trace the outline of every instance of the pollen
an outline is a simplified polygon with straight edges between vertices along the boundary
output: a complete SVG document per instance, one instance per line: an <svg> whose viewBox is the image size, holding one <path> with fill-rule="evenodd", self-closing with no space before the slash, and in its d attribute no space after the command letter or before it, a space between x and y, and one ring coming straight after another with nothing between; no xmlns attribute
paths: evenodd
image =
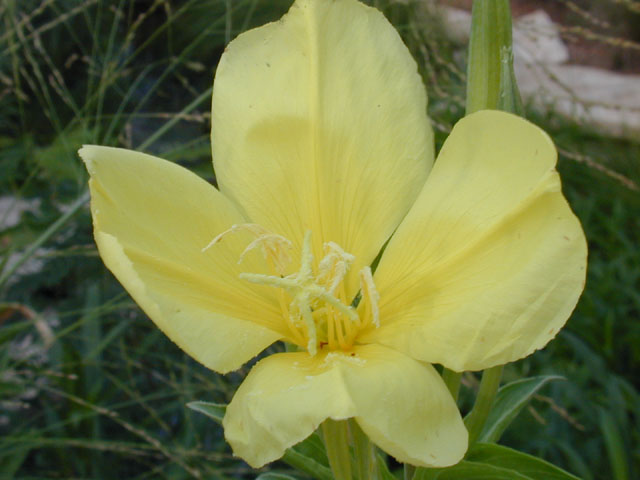
<svg viewBox="0 0 640 480"><path fill-rule="evenodd" d="M378 304L379 299L370 268L365 266L360 272L360 292L354 297L365 303L356 311L353 299L347 297L344 280L356 258L334 242L324 243L323 257L315 264L312 249L312 232L307 230L302 246L298 272L284 276L285 269L290 261L291 242L286 238L268 231L257 224L235 225L212 240L203 251L212 246L228 234L240 230L250 231L256 238L246 248L240 258L240 262L248 251L260 247L265 257L274 268L276 274L250 273L241 273L240 278L251 283L278 288L283 317L290 332L290 341L308 350L313 357L320 349L348 351L356 342L358 334L369 322L378 327L380 322Z"/></svg>

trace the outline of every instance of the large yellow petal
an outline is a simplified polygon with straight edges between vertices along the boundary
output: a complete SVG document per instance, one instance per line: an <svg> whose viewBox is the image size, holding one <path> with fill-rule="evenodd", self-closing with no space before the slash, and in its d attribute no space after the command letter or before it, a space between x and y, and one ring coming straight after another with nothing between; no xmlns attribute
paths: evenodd
<svg viewBox="0 0 640 480"><path fill-rule="evenodd" d="M519 359L544 346L565 323L583 290L586 270L586 241L579 222L562 196L559 177L555 169L556 151L549 137L536 126L513 115L495 111L484 111L468 116L458 123L445 143L428 180L416 203L388 245L374 278L380 295L380 315L382 326L360 336L362 342L377 342L394 347L420 360L442 364L454 370L477 370Z"/></svg>
<svg viewBox="0 0 640 480"><path fill-rule="evenodd" d="M185 351L208 367L221 372L233 370L284 335L279 307L271 289L255 286L237 278L240 272L264 269L259 255L250 255L242 265L236 263L245 245L240 238L232 235L203 252L203 248L219 233L244 219L231 202L205 181L180 166L142 153L121 149L85 145L79 152L90 173L91 206L96 241L103 261L158 327Z"/></svg>
<svg viewBox="0 0 640 480"><path fill-rule="evenodd" d="M411 206L425 180L433 159L432 131L426 115L426 94L414 61L397 33L381 13L354 0L298 0L281 20L243 34L230 43L219 64L214 82L212 139L214 164L221 191L238 203L253 221L289 238L299 247L306 230L312 230L316 261L321 258L322 242L333 241L357 257L349 281L349 293L353 295L358 284L357 273L361 267L370 263Z"/></svg>
<svg viewBox="0 0 640 480"><path fill-rule="evenodd" d="M430 365L426 365L385 347L374 345L359 346L352 352L320 353L313 357L305 353L290 353L273 355L259 362L241 385L228 407L224 420L225 436L236 454L256 468L283 456L284 450L308 437L327 417L336 420L354 418L371 440L400 461L422 466L449 466L459 461L467 449L467 433L457 408L441 378Z"/></svg>

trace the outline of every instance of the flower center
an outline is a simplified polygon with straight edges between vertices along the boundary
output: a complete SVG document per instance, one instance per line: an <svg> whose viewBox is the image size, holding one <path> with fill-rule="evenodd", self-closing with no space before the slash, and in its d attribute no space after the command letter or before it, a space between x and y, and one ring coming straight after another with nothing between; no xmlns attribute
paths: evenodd
<svg viewBox="0 0 640 480"><path fill-rule="evenodd" d="M291 333L291 341L307 349L311 355L315 355L319 349L348 350L352 347L360 330L370 323L379 327L378 296L369 266L360 269L360 293L353 299L347 298L344 280L355 257L345 251L335 242L324 243L324 255L315 269L311 241L311 231L306 232L303 243L299 270L289 275L283 275L290 259L291 242L284 237L274 234L255 224L234 225L234 226L214 239L206 249L228 233L242 229L251 232L256 238L241 255L240 261L249 250L260 247L274 275L254 273L241 273L240 278L255 284L270 286L279 289L279 298L284 318ZM357 312L354 306L359 302L365 302Z"/></svg>

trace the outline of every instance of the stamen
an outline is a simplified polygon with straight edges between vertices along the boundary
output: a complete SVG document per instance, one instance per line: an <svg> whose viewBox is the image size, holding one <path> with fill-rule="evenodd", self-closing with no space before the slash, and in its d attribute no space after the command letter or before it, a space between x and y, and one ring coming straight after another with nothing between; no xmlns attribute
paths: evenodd
<svg viewBox="0 0 640 480"><path fill-rule="evenodd" d="M302 248L301 257L301 263L299 271L298 276L306 280L312 278L313 270L313 257L311 241L311 232L309 229L305 234Z"/></svg>
<svg viewBox="0 0 640 480"><path fill-rule="evenodd" d="M335 331L335 326L334 315L328 315L327 326L327 339L328 345L330 350L334 350L336 347L336 343L334 335Z"/></svg>
<svg viewBox="0 0 640 480"><path fill-rule="evenodd" d="M299 282L290 276L286 277L282 277L262 274L248 273L240 273L239 278L255 284L271 286L285 289L286 290L292 290L299 286Z"/></svg>
<svg viewBox="0 0 640 480"><path fill-rule="evenodd" d="M338 299L329 293L325 291L322 287L316 286L317 297L321 299L348 317L351 321L356 322L358 321L358 316L356 312L352 307L345 305Z"/></svg>
<svg viewBox="0 0 640 480"><path fill-rule="evenodd" d="M338 345L343 349L344 349L348 346L347 345L345 341L345 337L342 326L346 325L342 322L338 321L338 320L334 315L333 320L335 323L335 328Z"/></svg>
<svg viewBox="0 0 640 480"><path fill-rule="evenodd" d="M288 266L291 262L291 258L288 252L292 249L292 245L290 241L282 236L271 232L257 224L245 223L247 224L235 224L229 229L219 234L206 246L200 251L204 252L220 241L226 235L240 231L247 231L256 237L244 250L239 257L238 264L242 262L246 254L250 251L256 248L261 247L265 260L272 263L272 265L278 275L284 275Z"/></svg>
<svg viewBox="0 0 640 480"><path fill-rule="evenodd" d="M298 303L298 309L301 311L304 322L307 329L308 339L307 348L311 356L315 356L317 352L317 334L316 325L313 319L312 313L308 296L308 294L304 293L296 298L294 302Z"/></svg>
<svg viewBox="0 0 640 480"><path fill-rule="evenodd" d="M346 252L337 244L333 242L324 243L325 251L328 252L320 262L318 268L318 282L328 284L328 290L331 294L335 294L336 289L342 282L355 258L354 256Z"/></svg>
<svg viewBox="0 0 640 480"><path fill-rule="evenodd" d="M376 327L380 327L379 308L379 300L380 298L374 283L370 266L367 266L360 270L360 281L362 294L362 298L366 297L371 310L372 322Z"/></svg>
<svg viewBox="0 0 640 480"><path fill-rule="evenodd" d="M277 234L270 233L257 238L247 246L240 256L238 263L241 263L248 252L258 247L261 247L265 259L272 261L275 269L278 274L283 275L291 261L290 255L286 252L292 248L291 242L287 239Z"/></svg>
<svg viewBox="0 0 640 480"><path fill-rule="evenodd" d="M358 320L357 312L351 307L344 304L338 299L325 290L323 287L313 283L306 283L304 278L298 278L302 272L302 266L300 273L285 277L281 277L269 275L249 273L241 273L238 277L252 283L282 288L288 291L294 299L303 291L309 293L310 296L322 300L335 308L355 322Z"/></svg>
<svg viewBox="0 0 640 480"><path fill-rule="evenodd" d="M325 255L319 263L317 274L315 276L311 232L307 231L304 236L301 252L299 271L286 276L254 273L240 273L240 278L252 283L281 289L278 298L293 339L300 345L305 345L311 356L316 354L319 348L327 346L330 350L350 348L353 343L362 323L355 308L346 304L344 279L355 258L333 242L324 243ZM239 260L249 251L260 246L269 258L274 258L292 245L289 241L256 225L248 224L234 226L214 239L212 245L227 233L241 229L247 230L258 237L246 247ZM378 326L378 298L369 267L361 271L362 294L368 298L374 313L374 323ZM285 292L291 302L286 307Z"/></svg>

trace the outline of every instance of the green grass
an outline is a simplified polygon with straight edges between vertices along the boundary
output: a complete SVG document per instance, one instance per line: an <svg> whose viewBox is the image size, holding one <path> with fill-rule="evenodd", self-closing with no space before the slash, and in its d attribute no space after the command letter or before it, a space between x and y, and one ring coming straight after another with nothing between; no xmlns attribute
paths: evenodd
<svg viewBox="0 0 640 480"><path fill-rule="evenodd" d="M256 475L242 462L231 457L220 428L184 406L194 400L227 402L248 368L223 377L204 369L186 356L154 327L104 267L96 253L86 201L86 173L75 151L85 142L141 149L180 162L212 181L209 153L209 97L215 64L228 40L247 28L278 18L288 6L286 1L246 0L121 1L7 0L0 9L0 194L35 202L32 211L21 212L18 223L8 226L0 217L0 478L251 478ZM587 289L567 327L546 349L505 369L505 380L540 374L561 374L567 379L548 385L503 437L506 444L540 455L586 479L640 479L640 405L638 379L640 375L640 193L628 187L628 181L640 184L640 144L601 137L553 116L529 115L551 133L563 153L558 162L566 195L585 228L590 248ZM415 12L416 4L379 2L414 52L430 91L430 111L436 126L438 145L463 111L464 65L450 44L440 35L438 21ZM467 406L476 378L466 375L462 403Z"/></svg>

